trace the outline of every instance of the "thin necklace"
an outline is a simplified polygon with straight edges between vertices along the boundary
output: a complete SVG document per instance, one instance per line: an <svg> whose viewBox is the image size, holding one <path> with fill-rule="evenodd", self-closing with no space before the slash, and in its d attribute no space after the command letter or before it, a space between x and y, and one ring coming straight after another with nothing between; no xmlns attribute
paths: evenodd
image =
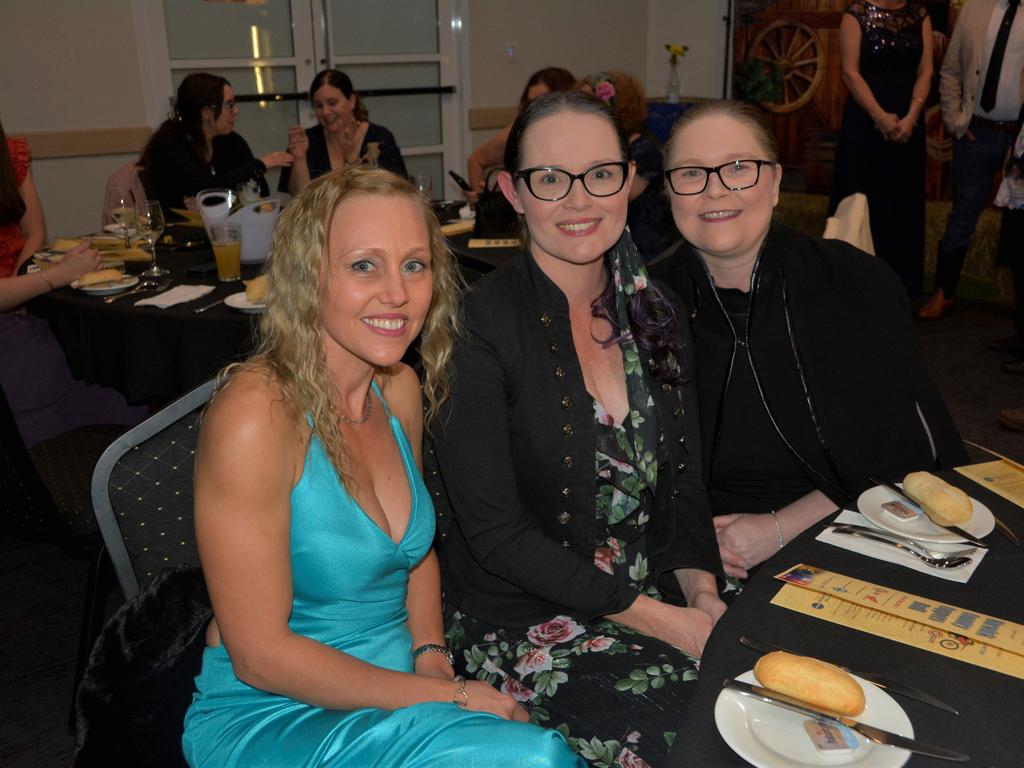
<svg viewBox="0 0 1024 768"><path fill-rule="evenodd" d="M367 402L364 415L358 419L351 419L347 417L339 412L340 418L346 423L352 425L359 425L365 423L369 418L372 413L373 407L373 395L369 391L367 394Z"/></svg>

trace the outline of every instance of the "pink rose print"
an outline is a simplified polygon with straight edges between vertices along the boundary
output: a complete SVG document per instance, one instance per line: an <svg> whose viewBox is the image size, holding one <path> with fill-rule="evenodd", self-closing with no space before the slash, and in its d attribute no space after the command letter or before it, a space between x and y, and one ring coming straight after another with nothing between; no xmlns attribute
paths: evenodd
<svg viewBox="0 0 1024 768"><path fill-rule="evenodd" d="M598 636L584 641L581 645L581 649L585 652L601 652L612 646L614 643L614 639L604 636Z"/></svg>
<svg viewBox="0 0 1024 768"><path fill-rule="evenodd" d="M636 744L639 742L640 737L640 733L634 730L625 736L625 740L627 743Z"/></svg>
<svg viewBox="0 0 1024 768"><path fill-rule="evenodd" d="M594 564L598 569L614 576L614 568L612 564L613 557L611 549L607 547L599 547L595 549L594 560Z"/></svg>
<svg viewBox="0 0 1024 768"><path fill-rule="evenodd" d="M595 96L596 96L603 101L607 102L615 96L615 89L613 84L608 81L600 81L597 85L594 91Z"/></svg>
<svg viewBox="0 0 1024 768"><path fill-rule="evenodd" d="M530 627L527 633L527 637L534 645L544 647L568 641L584 633L585 629L569 617L565 616L559 616L550 621Z"/></svg>
<svg viewBox="0 0 1024 768"><path fill-rule="evenodd" d="M633 752L628 748L624 748L618 756L618 760L622 768L652 768L649 764Z"/></svg>
<svg viewBox="0 0 1024 768"><path fill-rule="evenodd" d="M516 701L525 703L531 701L536 697L536 693L516 679L510 677L505 680L500 689L504 693L513 697Z"/></svg>
<svg viewBox="0 0 1024 768"><path fill-rule="evenodd" d="M609 537L607 540L614 560L617 560L621 558L621 548L620 543L618 539L614 537Z"/></svg>
<svg viewBox="0 0 1024 768"><path fill-rule="evenodd" d="M494 642L496 639L496 633L491 632L485 634L483 638L485 642Z"/></svg>
<svg viewBox="0 0 1024 768"><path fill-rule="evenodd" d="M545 648L536 648L528 651L519 658L514 668L515 672L523 677L536 672L550 670L552 667L552 658Z"/></svg>

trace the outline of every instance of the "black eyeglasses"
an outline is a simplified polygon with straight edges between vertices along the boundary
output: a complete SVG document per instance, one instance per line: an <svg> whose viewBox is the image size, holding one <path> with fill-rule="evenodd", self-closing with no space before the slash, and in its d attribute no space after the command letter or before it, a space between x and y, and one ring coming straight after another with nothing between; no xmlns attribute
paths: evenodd
<svg viewBox="0 0 1024 768"><path fill-rule="evenodd" d="M212 104L208 105L210 108L215 110L220 109L233 110L238 106L238 102L234 99L230 99L222 102L221 104Z"/></svg>
<svg viewBox="0 0 1024 768"><path fill-rule="evenodd" d="M761 166L766 165L776 165L775 161L750 159L732 161L713 167L691 166L681 166L665 171L665 176L673 193L680 195L694 195L704 192L712 173L716 174L724 187L729 190L736 191L756 186L759 180Z"/></svg>
<svg viewBox="0 0 1024 768"><path fill-rule="evenodd" d="M520 170L513 174L513 178L522 179L530 193L539 200L551 202L560 200L568 196L575 181L579 180L588 194L597 197L606 197L614 195L622 189L628 175L628 162L622 161L595 165L579 174L573 174L563 169L555 167L537 167Z"/></svg>

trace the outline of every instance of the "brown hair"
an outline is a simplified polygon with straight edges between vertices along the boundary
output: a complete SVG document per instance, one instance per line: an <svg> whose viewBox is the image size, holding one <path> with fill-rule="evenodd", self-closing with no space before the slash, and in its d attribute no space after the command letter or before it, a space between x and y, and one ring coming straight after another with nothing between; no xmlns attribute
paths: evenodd
<svg viewBox="0 0 1024 768"><path fill-rule="evenodd" d="M11 224L19 222L25 214L26 206L21 194L12 158L9 151L5 134L2 124L0 122L0 224Z"/></svg>
<svg viewBox="0 0 1024 768"><path fill-rule="evenodd" d="M628 137L643 132L647 115L646 102L646 95L642 85L635 77L621 70L607 70L588 77L582 83L589 86L596 95L598 82L607 81L614 87L615 93L607 102L615 114Z"/></svg>
<svg viewBox="0 0 1024 768"><path fill-rule="evenodd" d="M521 113L529 103L528 94L531 87L540 84L546 85L549 92L567 91L573 89L577 83L574 75L566 69L557 67L546 67L532 74L528 80L522 92L519 102L519 109Z"/></svg>
<svg viewBox="0 0 1024 768"><path fill-rule="evenodd" d="M778 161L778 149L772 130L760 110L745 102L730 100L713 100L691 107L676 121L669 139L665 146L666 164L670 161L678 137L690 125L706 117L723 115L733 119L751 129L765 154L765 160Z"/></svg>

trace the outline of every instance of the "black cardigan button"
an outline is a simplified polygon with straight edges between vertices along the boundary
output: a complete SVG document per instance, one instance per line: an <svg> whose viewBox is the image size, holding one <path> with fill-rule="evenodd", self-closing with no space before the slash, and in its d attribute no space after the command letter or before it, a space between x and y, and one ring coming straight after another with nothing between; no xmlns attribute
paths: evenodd
<svg viewBox="0 0 1024 768"><path fill-rule="evenodd" d="M573 466L574 460L572 456L568 455L563 458L562 463L565 468L570 468Z"/></svg>
<svg viewBox="0 0 1024 768"><path fill-rule="evenodd" d="M551 324L552 320L550 316L546 312L540 316L540 320L541 324L548 328Z"/></svg>
<svg viewBox="0 0 1024 768"><path fill-rule="evenodd" d="M567 525L571 520L571 515L569 512L562 510L557 517L558 522L562 525Z"/></svg>
<svg viewBox="0 0 1024 768"><path fill-rule="evenodd" d="M677 407L673 410L672 414L674 418L678 418L681 417L683 412L681 407Z"/></svg>
<svg viewBox="0 0 1024 768"><path fill-rule="evenodd" d="M565 373L564 369L560 366L559 366L554 369L554 375L556 379L560 381L565 378Z"/></svg>
<svg viewBox="0 0 1024 768"><path fill-rule="evenodd" d="M677 465L676 470L680 473L685 472L687 465L686 463L681 463Z"/></svg>
<svg viewBox="0 0 1024 768"><path fill-rule="evenodd" d="M572 543L571 542L567 540L563 540L561 543L563 547L567 549L572 547Z"/></svg>
<svg viewBox="0 0 1024 768"><path fill-rule="evenodd" d="M562 429L564 436L568 437L573 435L573 426L570 424L565 424Z"/></svg>
<svg viewBox="0 0 1024 768"><path fill-rule="evenodd" d="M573 401L570 396L566 395L561 400L561 406L564 410L573 406Z"/></svg>
<svg viewBox="0 0 1024 768"><path fill-rule="evenodd" d="M560 345L556 342L551 342L549 346L550 353L557 353L560 349Z"/></svg>
<svg viewBox="0 0 1024 768"><path fill-rule="evenodd" d="M663 391L667 393L672 392L674 386L668 383L663 383L662 387Z"/></svg>
<svg viewBox="0 0 1024 768"><path fill-rule="evenodd" d="M564 487L561 491L561 495L564 497L568 497L572 494L572 490L568 487Z"/></svg>

